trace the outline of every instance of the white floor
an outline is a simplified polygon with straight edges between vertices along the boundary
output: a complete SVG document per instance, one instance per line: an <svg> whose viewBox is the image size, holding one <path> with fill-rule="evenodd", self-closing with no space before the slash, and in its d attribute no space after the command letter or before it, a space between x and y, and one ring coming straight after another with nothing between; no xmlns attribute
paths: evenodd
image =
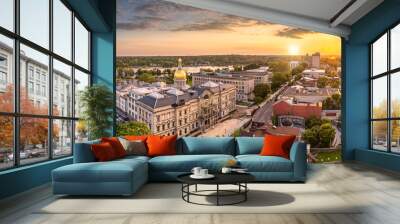
<svg viewBox="0 0 400 224"><path fill-rule="evenodd" d="M210 213L204 214L159 213L149 214L133 214L129 213L113 214L50 214L38 213L43 206L54 202L55 198L51 193L48 185L0 202L0 223L27 223L31 224L68 223L91 223L124 224L135 223L142 224L155 223L169 224L190 223L209 224L227 223L232 224L243 223L247 224L258 223L347 223L368 223L391 224L400 223L400 176L397 174L369 167L363 164L345 164L313 165L310 169L307 184L319 185L331 193L350 203L364 204L359 213L319 213L283 214L279 212L275 214L215 214ZM316 195L309 195L317 203L322 203Z"/></svg>

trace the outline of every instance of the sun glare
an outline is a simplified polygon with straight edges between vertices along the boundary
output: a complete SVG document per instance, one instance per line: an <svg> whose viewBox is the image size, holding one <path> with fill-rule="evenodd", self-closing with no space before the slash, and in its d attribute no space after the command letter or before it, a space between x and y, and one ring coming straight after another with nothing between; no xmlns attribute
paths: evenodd
<svg viewBox="0 0 400 224"><path fill-rule="evenodd" d="M300 51L299 46L297 45L292 45L294 44L290 45L289 44L288 51L289 55L299 55Z"/></svg>

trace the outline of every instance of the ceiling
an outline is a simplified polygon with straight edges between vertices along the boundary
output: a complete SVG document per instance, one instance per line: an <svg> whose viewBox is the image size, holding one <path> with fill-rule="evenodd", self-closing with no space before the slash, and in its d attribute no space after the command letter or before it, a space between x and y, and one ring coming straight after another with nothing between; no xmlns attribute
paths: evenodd
<svg viewBox="0 0 400 224"><path fill-rule="evenodd" d="M378 5L384 0L166 0L168 1L191 6L249 18L296 27L329 34L345 37L349 35L351 31L350 26Z"/></svg>

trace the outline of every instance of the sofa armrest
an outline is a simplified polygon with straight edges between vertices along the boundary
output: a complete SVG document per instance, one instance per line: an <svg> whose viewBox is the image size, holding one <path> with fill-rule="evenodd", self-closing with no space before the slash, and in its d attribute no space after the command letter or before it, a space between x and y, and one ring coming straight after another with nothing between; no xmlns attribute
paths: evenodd
<svg viewBox="0 0 400 224"><path fill-rule="evenodd" d="M307 164L306 153L306 145L305 143L296 141L293 144L290 151L290 159L293 163L294 168L293 175L294 181L305 181L306 179Z"/></svg>
<svg viewBox="0 0 400 224"><path fill-rule="evenodd" d="M91 141L79 143L75 143L74 147L73 158L73 163L80 163L95 162L96 160L91 150L91 145L94 144L100 143L99 139L94 141Z"/></svg>

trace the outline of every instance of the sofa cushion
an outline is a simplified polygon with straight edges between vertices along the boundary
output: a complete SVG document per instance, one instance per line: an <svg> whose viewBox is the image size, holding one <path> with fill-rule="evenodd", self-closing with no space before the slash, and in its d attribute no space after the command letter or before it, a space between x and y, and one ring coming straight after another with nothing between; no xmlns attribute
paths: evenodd
<svg viewBox="0 0 400 224"><path fill-rule="evenodd" d="M175 155L176 153L176 145L177 135L174 135L170 136L149 136L146 141L148 149L148 156L153 157L158 156L171 155Z"/></svg>
<svg viewBox="0 0 400 224"><path fill-rule="evenodd" d="M249 155L239 155L235 157L238 161L239 165L243 168L247 168L249 172L292 172L293 170L293 164L291 160L286 159L282 157L275 156L271 156Z"/></svg>
<svg viewBox="0 0 400 224"><path fill-rule="evenodd" d="M163 156L155 157L149 160L149 170L154 172L155 171L172 172L170 171L179 172L190 172L193 167L202 167L208 169L213 172L219 171L227 162L228 160L235 159L232 155L217 155L213 154L211 155L185 155Z"/></svg>
<svg viewBox="0 0 400 224"><path fill-rule="evenodd" d="M145 144L146 143L140 140L133 140L133 141L125 139L120 137L119 139L125 150L127 156L132 155L136 155L143 156L147 155L147 149Z"/></svg>
<svg viewBox="0 0 400 224"><path fill-rule="evenodd" d="M234 155L235 151L235 143L234 138L230 137L182 137L182 154L188 155L211 154L217 154Z"/></svg>
<svg viewBox="0 0 400 224"><path fill-rule="evenodd" d="M53 181L62 182L128 182L132 181L132 177L135 172L147 172L147 167L147 163L141 160L137 159L124 159L122 160L118 160L106 162L79 163L67 165L56 169L52 171L53 177ZM142 174L147 176L147 173Z"/></svg>
<svg viewBox="0 0 400 224"><path fill-rule="evenodd" d="M258 154L260 153L264 143L264 138L262 137L236 137L236 155L253 154Z"/></svg>
<svg viewBox="0 0 400 224"><path fill-rule="evenodd" d="M116 154L115 150L114 150L112 145L108 142L104 142L97 144L93 144L91 145L91 149L96 159L96 161L100 161L101 162L113 160L119 158Z"/></svg>
<svg viewBox="0 0 400 224"><path fill-rule="evenodd" d="M265 156L278 156L290 159L290 155L289 157L291 147L297 136L293 135L287 135L289 136L283 135L271 135L267 134L264 138L264 144L262 149L260 155Z"/></svg>
<svg viewBox="0 0 400 224"><path fill-rule="evenodd" d="M117 158L121 158L126 156L126 152L118 137L104 137L101 139L102 143L104 142L108 142L112 147L114 151Z"/></svg>

